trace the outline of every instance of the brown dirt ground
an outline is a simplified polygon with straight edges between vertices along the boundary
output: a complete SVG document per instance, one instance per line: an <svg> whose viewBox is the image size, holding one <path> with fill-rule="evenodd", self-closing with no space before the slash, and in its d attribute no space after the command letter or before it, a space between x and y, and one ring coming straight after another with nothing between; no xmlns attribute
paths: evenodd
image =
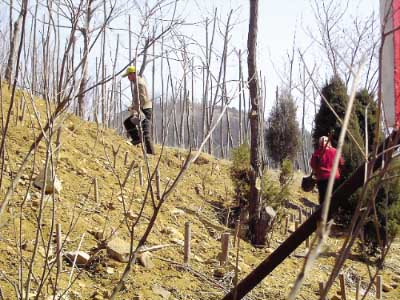
<svg viewBox="0 0 400 300"><path fill-rule="evenodd" d="M38 254L35 260L32 292L37 286L36 282L42 275L45 261L42 255L47 248L48 238L53 224L60 223L64 232L73 225L63 247L67 251L74 251L82 238L81 251L92 252L99 242L88 231L104 229L106 233L115 230L118 237L129 242L129 232L124 216L123 202L134 212L138 212L146 191L147 178L143 187L139 185L138 168L134 168L125 189L121 190L118 182L124 180L131 161L143 166L143 156L139 147L132 145L112 130L99 128L95 123L84 122L69 114L63 123L57 175L62 182L62 193L45 206ZM224 219L223 209L232 203L233 189L229 174L230 162L204 155L193 165L163 207L147 242L148 246L172 243L171 237L162 231L167 227L173 227L183 235L185 222L192 222L192 252L197 256L191 259L190 269L182 267L183 259L183 246L176 244L153 253L154 268L147 269L137 264L133 266L123 291L119 294L118 299L135 299L134 295L140 295L142 299L162 299L151 290L156 283L172 293L170 299L220 299L224 292L217 284L229 289L233 274L233 265L226 266L224 280L219 280L212 275L217 267L221 233L232 230L227 228L219 221ZM40 191L31 185L30 174L34 178L43 167L47 142L43 141L29 164L12 198L9 208L0 221L0 270L13 282L17 282L19 261L23 259L22 278L26 278L36 232L38 211L30 200L21 205L28 189L33 200ZM95 292L106 295L116 283L122 274L125 264L111 260L103 249L89 268L74 270L75 275L81 271L79 278L73 283L69 299L95 299ZM39 129L29 98L25 96L27 103L27 112L24 120L15 124L16 112L13 113L7 140L6 172L0 192L3 199L10 182ZM250 294L248 299L285 299L303 263L303 259L292 256L283 263ZM318 282L326 280L334 262L343 237L331 237L324 252L317 261L302 287L298 299L318 299ZM166 147L160 163L162 189L178 174L186 151ZM267 249L256 249L242 239L240 246L240 279L268 256ZM354 299L354 278L359 274L365 281L368 277L368 268L360 261L356 251L344 266L350 299ZM390 283L395 274L400 275L399 245L395 243L383 272L384 282ZM291 202L305 208L301 198L308 198L312 203L316 203L316 193L303 194L298 187L301 176L298 172L292 185ZM134 233L134 243L138 241L145 229L152 211L149 199L144 212L145 219L139 223ZM0 275L0 286L6 299L16 299L13 286ZM64 289L68 284L71 267L65 260L59 280L59 286ZM278 228L271 242L271 247L276 248L285 238ZM45 103L36 99L35 104L43 122L46 118ZM393 300L400 299L400 288L384 294L384 299ZM95 203L93 189L93 177L98 179L100 201ZM21 253L16 246L20 229L25 248ZM3 109L8 109L9 92L3 88ZM46 299L51 293L50 281L39 298ZM114 169L113 164L112 146L120 148ZM340 286L336 281L328 296L336 294ZM150 158L150 169L154 170L158 156ZM235 251L231 248L230 261L234 261ZM56 151L53 135L51 151ZM296 213L296 210L287 209L286 213ZM113 268L112 274L107 273L107 267ZM124 164L125 153L127 153L128 163ZM161 148L156 146L157 154L161 153ZM20 92L17 105L22 101ZM304 244L297 252L304 251ZM372 291L368 299L374 299ZM54 267L51 278L55 278Z"/></svg>

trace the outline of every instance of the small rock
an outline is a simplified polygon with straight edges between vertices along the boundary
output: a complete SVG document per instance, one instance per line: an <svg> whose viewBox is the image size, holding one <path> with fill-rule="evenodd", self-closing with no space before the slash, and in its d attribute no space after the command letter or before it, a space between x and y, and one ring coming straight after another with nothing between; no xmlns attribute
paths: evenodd
<svg viewBox="0 0 400 300"><path fill-rule="evenodd" d="M106 209L111 210L115 210L116 208L115 204L112 202L108 202L105 206Z"/></svg>
<svg viewBox="0 0 400 300"><path fill-rule="evenodd" d="M99 224L103 225L104 223L104 218L101 216L97 214L93 214L92 217L93 221Z"/></svg>
<svg viewBox="0 0 400 300"><path fill-rule="evenodd" d="M265 248L265 252L266 254L270 254L275 251L274 250L274 249L269 247L270 248Z"/></svg>
<svg viewBox="0 0 400 300"><path fill-rule="evenodd" d="M299 251L294 253L294 256L298 258L306 258L309 251L307 247L304 251Z"/></svg>
<svg viewBox="0 0 400 300"><path fill-rule="evenodd" d="M94 295L92 299L95 300L104 300L104 297L102 295L98 294L95 295L95 297Z"/></svg>
<svg viewBox="0 0 400 300"><path fill-rule="evenodd" d="M170 292L157 284L156 284L152 286L152 289L153 293L160 296L164 299L169 299L169 298L171 294Z"/></svg>
<svg viewBox="0 0 400 300"><path fill-rule="evenodd" d="M87 170L86 169L82 167L82 168L79 169L77 173L79 175L87 175Z"/></svg>
<svg viewBox="0 0 400 300"><path fill-rule="evenodd" d="M32 197L30 193L28 192L26 196L26 201L31 201L32 199Z"/></svg>
<svg viewBox="0 0 400 300"><path fill-rule="evenodd" d="M215 269L213 273L214 277L219 278L223 278L225 274L225 269L223 268L218 268L216 269Z"/></svg>
<svg viewBox="0 0 400 300"><path fill-rule="evenodd" d="M104 240L105 236L104 238L104 231L102 230L97 229L93 230L89 230L88 232L92 235L98 240Z"/></svg>
<svg viewBox="0 0 400 300"><path fill-rule="evenodd" d="M40 199L33 199L31 203L32 205L32 207L39 207L40 205Z"/></svg>
<svg viewBox="0 0 400 300"><path fill-rule="evenodd" d="M40 246L38 250L39 254L44 258L46 257L46 249L42 246ZM48 251L48 255L49 257L53 256L54 253L52 248L51 247Z"/></svg>
<svg viewBox="0 0 400 300"><path fill-rule="evenodd" d="M175 244L182 246L184 246L184 241L179 239L174 238L173 237L170 241Z"/></svg>
<svg viewBox="0 0 400 300"><path fill-rule="evenodd" d="M43 204L45 205L49 203L52 203L53 201L53 195L49 194L48 195L44 195L43 200ZM31 202L33 207L40 207L40 202L41 197L40 197L36 199L33 199ZM54 197L54 200L56 200L56 197Z"/></svg>
<svg viewBox="0 0 400 300"><path fill-rule="evenodd" d="M142 266L143 266L147 269L150 269L154 267L154 264L151 259L151 253L149 252L143 252L138 255L138 260Z"/></svg>
<svg viewBox="0 0 400 300"><path fill-rule="evenodd" d="M400 283L400 275L394 275L392 279L394 282Z"/></svg>
<svg viewBox="0 0 400 300"><path fill-rule="evenodd" d="M198 262L200 263L204 263L206 261L204 259L197 255L194 255L193 259Z"/></svg>
<svg viewBox="0 0 400 300"><path fill-rule="evenodd" d="M22 174L21 177L21 179L25 180L29 180L30 178L28 175L24 174Z"/></svg>
<svg viewBox="0 0 400 300"><path fill-rule="evenodd" d="M118 261L123 262L128 262L129 258L130 248L130 244L121 239L117 237L113 239L107 244L107 252L109 256Z"/></svg>
<svg viewBox="0 0 400 300"><path fill-rule="evenodd" d="M201 196L204 195L202 186L201 184L197 184L194 188L194 189L196 193L196 194Z"/></svg>
<svg viewBox="0 0 400 300"><path fill-rule="evenodd" d="M73 300L79 300L83 299L82 295L78 292L74 291L71 290L69 294L70 295L70 299Z"/></svg>
<svg viewBox="0 0 400 300"><path fill-rule="evenodd" d="M171 212L172 215L177 216L181 216L185 214L186 213L182 210L177 208L174 208Z"/></svg>
<svg viewBox="0 0 400 300"><path fill-rule="evenodd" d="M161 232L168 235L173 239L182 240L184 240L184 238L183 234L176 229L172 227L167 227L163 229L162 230Z"/></svg>
<svg viewBox="0 0 400 300"><path fill-rule="evenodd" d="M392 291L393 289L391 286L385 283L383 283L382 286L382 290L387 293L388 292Z"/></svg>
<svg viewBox="0 0 400 300"><path fill-rule="evenodd" d="M61 192L62 186L60 181L56 175L54 177L54 183L51 172L51 168L48 168L47 174L46 172L47 177L46 179L44 178L45 174L44 169L42 170L36 178L34 182L34 186L38 188L43 189L43 188L46 182L46 187L45 192L49 194L54 192L52 191L54 191L59 194Z"/></svg>
<svg viewBox="0 0 400 300"><path fill-rule="evenodd" d="M112 275L110 274L114 274L114 269L110 267L106 267L106 273Z"/></svg>
<svg viewBox="0 0 400 300"><path fill-rule="evenodd" d="M49 300L54 300L52 299L61 300L68 300L79 299L81 298L77 298L76 295L78 293L71 291L69 291L68 295L63 295L63 293L61 292L56 293L56 295L50 295L46 298L44 299ZM69 295L72 295L72 297L69 297ZM29 299L31 299L30 297Z"/></svg>
<svg viewBox="0 0 400 300"><path fill-rule="evenodd" d="M207 264L214 265L219 264L219 261L218 260L214 258L211 258L207 260L206 263Z"/></svg>
<svg viewBox="0 0 400 300"><path fill-rule="evenodd" d="M131 220L136 220L138 217L138 215L130 210L126 213L127 218Z"/></svg>
<svg viewBox="0 0 400 300"><path fill-rule="evenodd" d="M69 260L72 264L76 258L76 265L80 266L84 266L85 265L89 262L90 258L90 255L83 251L74 251L70 252L67 252L65 255Z"/></svg>
<svg viewBox="0 0 400 300"><path fill-rule="evenodd" d="M221 170L220 166L218 164L214 164L216 165L213 165L214 170L218 172L222 171Z"/></svg>

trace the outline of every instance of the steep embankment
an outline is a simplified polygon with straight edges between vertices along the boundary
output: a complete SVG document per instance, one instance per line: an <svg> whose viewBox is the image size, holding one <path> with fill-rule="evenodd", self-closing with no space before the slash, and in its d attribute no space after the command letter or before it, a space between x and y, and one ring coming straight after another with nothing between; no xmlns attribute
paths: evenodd
<svg viewBox="0 0 400 300"><path fill-rule="evenodd" d="M38 232L37 254L34 261L31 291L33 296L42 277L46 277L50 267L52 280L47 280L39 299L47 299L56 284L56 267L52 265L54 261L55 241L49 234L55 231L54 224L61 224L64 253L79 249L91 255L91 263L87 266L73 269L70 262L65 259L57 283L61 291L73 282L68 294L70 299L103 299L117 283L127 265L112 258L104 247L104 240L120 239L120 244L129 243L131 238L130 229L136 220L147 194L148 180L145 162L140 148L132 145L112 130L99 128L96 124L83 121L69 114L63 122L59 152L55 145L56 133L49 148L47 147L48 139L43 140L30 162L10 202L9 208L0 221L0 286L5 299L16 299L12 283L24 285L35 248L35 239ZM226 214L224 208L232 203L233 189L229 174L229 162L215 159L207 155L201 155L187 173L162 207L146 245L148 247L163 245L161 249L152 252L146 268L139 263L134 265L117 299L166 299L168 293L170 299L219 299L231 286L234 274L233 263L237 251L231 246L229 263L223 268L219 267L220 237L223 232L233 232L221 224ZM6 145L6 170L1 187L2 198L33 140L40 130L32 105L26 96L26 113L23 121L15 122L17 111L13 113ZM294 280L303 263L302 255L293 255L274 271L252 294L249 299L285 299ZM62 193L44 197L41 230L37 232L41 191L31 184L44 166L47 148L58 159L56 174L62 184ZM318 282L326 280L340 244L340 238L331 238L329 247L315 265L301 292L300 299L317 299ZM239 276L243 277L285 238L278 228L273 234L270 247L266 249L254 249L247 243L241 240L239 259ZM170 185L179 172L187 152L182 150L169 148L164 150L159 164L161 192ZM354 278L359 275L367 279L367 268L355 258L347 262L344 270L348 286L354 287ZM136 245L146 228L153 213L153 200L147 196L143 216L133 232L133 244ZM305 208L314 206L313 201L300 200L304 195L298 191L299 173L295 178L291 202L293 206L285 211L289 214L296 213L296 205ZM190 267L183 267L183 248L185 222L190 222L192 235ZM46 104L36 99L35 105L43 125L46 118ZM161 148L157 147L157 156L149 158L150 172L154 171ZM398 289L385 294L385 299L400 299L400 293ZM385 282L391 283L395 269L387 269L384 274ZM3 108L8 109L8 92L4 90ZM96 202L93 180L98 184L98 198ZM330 294L337 293L339 286L336 282ZM140 181L140 168L143 174L143 185ZM305 245L297 253L304 254ZM126 177L133 162L132 172ZM152 186L156 192L156 179ZM392 256L394 265L399 262ZM51 254L45 259L48 250ZM159 200L154 199L155 206Z"/></svg>

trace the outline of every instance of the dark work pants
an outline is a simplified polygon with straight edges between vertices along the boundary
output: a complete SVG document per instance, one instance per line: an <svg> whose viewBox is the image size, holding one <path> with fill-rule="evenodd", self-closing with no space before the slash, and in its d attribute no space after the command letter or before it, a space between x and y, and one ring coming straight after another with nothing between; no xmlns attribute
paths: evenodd
<svg viewBox="0 0 400 300"><path fill-rule="evenodd" d="M154 154L154 149L151 136L151 127L152 109L151 108L147 109L143 109L142 111L145 117L141 122L141 129L143 133L143 138L145 145L145 149L148 154ZM142 140L141 137L141 133L138 126L132 122L132 117L128 117L124 122L124 126L127 132L132 140L132 144L135 145L140 144Z"/></svg>
<svg viewBox="0 0 400 300"><path fill-rule="evenodd" d="M321 205L323 202L325 198L326 190L327 190L328 180L319 180L321 181L317 181L317 185L319 194L319 204ZM335 180L333 188L333 193L339 185L339 180Z"/></svg>

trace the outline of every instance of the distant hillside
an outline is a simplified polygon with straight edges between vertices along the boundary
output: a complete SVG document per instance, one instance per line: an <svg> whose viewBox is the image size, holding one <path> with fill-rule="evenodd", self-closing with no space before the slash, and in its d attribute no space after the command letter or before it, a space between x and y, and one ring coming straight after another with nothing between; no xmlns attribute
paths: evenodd
<svg viewBox="0 0 400 300"><path fill-rule="evenodd" d="M201 142L204 134L208 130L202 128L203 120L203 109L201 104L197 103L193 103L193 109L189 110L189 114L178 105L169 105L165 107L161 107L159 101L155 101L154 106L154 138L157 143L162 143L165 137L165 145L174 147L189 148L190 142L196 149ZM229 107L226 111L225 115L220 123L217 127L212 136L212 154L219 158L230 158L231 149L237 147L240 140L239 135L239 111L235 108ZM242 128L242 141L244 142L250 138L250 130L247 115L244 111L241 116ZM113 119L112 126L123 135L124 129L122 124L123 120L130 115L127 110ZM308 160L313 150L312 145L311 134L305 131L305 144L304 148L306 156L306 160ZM306 171L304 164L304 160L301 148L300 149L294 165L299 169ZM216 106L213 118L213 125L221 112L221 106ZM266 151L265 156L265 160L269 163L271 167L276 167L271 161ZM208 152L209 148L208 145L204 150ZM182 140L178 137L183 136ZM161 114L164 110L164 115Z"/></svg>

